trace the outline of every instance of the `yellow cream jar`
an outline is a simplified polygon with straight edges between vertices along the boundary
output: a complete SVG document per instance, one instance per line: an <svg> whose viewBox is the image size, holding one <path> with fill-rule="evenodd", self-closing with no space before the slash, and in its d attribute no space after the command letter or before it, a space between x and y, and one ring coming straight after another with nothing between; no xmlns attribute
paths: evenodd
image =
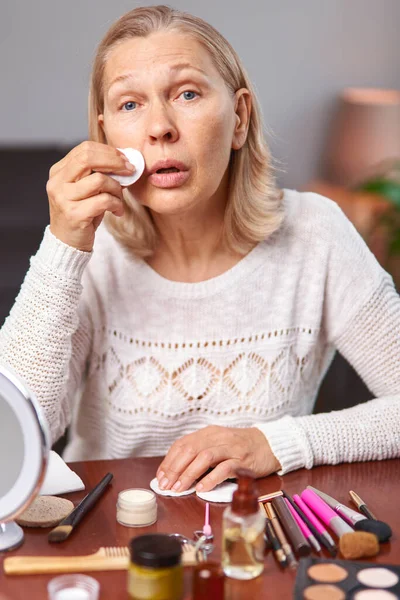
<svg viewBox="0 0 400 600"><path fill-rule="evenodd" d="M182 551L180 543L177 539L165 534L152 534L139 536L130 541L130 564L128 574L128 593L131 600L181 600L183 596L183 568L181 564L181 557Z"/></svg>

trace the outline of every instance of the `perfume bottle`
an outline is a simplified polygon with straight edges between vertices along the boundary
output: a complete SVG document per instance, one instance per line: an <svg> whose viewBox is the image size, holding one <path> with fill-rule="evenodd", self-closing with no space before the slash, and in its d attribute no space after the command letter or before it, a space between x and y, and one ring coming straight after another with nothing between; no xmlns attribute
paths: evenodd
<svg viewBox="0 0 400 600"><path fill-rule="evenodd" d="M225 574L229 577L243 580L252 579L260 575L264 568L264 560L265 542L264 538L265 522L265 513L261 509L258 502L258 494L254 478L249 471L239 470L237 474L238 480L238 489L234 492L231 505L225 509L223 516L222 531L223 538L222 543L222 566Z"/></svg>

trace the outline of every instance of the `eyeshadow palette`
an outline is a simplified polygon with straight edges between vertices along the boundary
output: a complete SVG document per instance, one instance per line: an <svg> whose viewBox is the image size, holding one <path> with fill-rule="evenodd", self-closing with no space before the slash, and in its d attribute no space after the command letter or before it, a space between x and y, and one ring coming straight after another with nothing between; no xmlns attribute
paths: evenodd
<svg viewBox="0 0 400 600"><path fill-rule="evenodd" d="M294 600L400 600L400 566L386 565L373 563L338 560L320 559L309 557L300 559L295 585L294 594Z"/></svg>

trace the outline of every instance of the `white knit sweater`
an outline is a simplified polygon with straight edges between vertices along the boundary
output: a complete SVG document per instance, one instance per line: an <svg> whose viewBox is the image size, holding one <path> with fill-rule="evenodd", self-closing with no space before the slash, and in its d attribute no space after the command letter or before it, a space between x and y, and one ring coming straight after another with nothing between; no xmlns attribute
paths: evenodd
<svg viewBox="0 0 400 600"><path fill-rule="evenodd" d="M379 265L370 251L336 204L318 195L285 190L286 219L281 230L259 245L228 272L201 283L182 283L165 280L140 259L132 258L101 225L92 255L73 249L56 239L47 229L12 310L0 333L0 360L15 369L36 393L48 420L54 441L72 420L71 437L64 456L68 460L164 455L175 439L209 424L232 426L257 426L263 431L282 466L282 473L312 465L400 457L400 301L389 275ZM377 399L349 409L311 416L320 383L337 348L356 369Z"/></svg>

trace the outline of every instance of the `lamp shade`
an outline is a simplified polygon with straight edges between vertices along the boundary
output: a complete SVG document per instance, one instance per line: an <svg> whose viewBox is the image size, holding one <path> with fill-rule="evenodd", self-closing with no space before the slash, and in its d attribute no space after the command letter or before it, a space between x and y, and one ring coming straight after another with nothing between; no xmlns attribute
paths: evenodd
<svg viewBox="0 0 400 600"><path fill-rule="evenodd" d="M380 164L393 159L400 159L400 91L395 90L372 88L348 88L343 91L339 99L338 111L333 123L333 130L328 147L327 164L327 174L330 181L343 185L352 186L375 174Z"/></svg>

